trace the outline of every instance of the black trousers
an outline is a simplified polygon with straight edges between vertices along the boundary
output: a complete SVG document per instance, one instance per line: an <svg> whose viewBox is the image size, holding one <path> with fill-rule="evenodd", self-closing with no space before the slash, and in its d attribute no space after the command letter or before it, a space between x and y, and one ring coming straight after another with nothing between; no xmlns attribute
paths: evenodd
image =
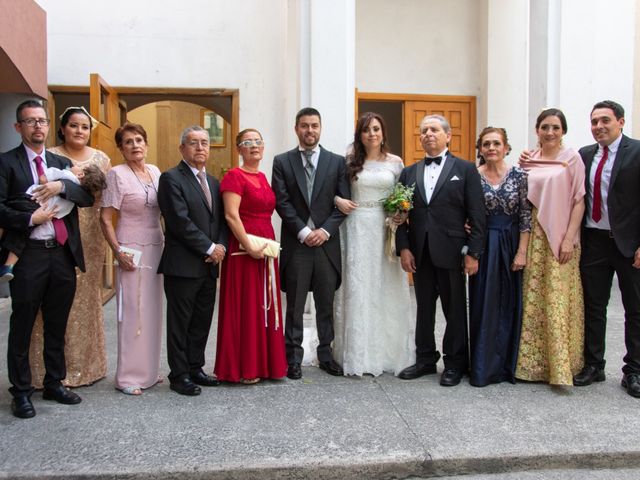
<svg viewBox="0 0 640 480"><path fill-rule="evenodd" d="M42 242L28 240L20 258L13 270L15 277L10 283L12 306L7 350L9 381L13 386L9 389L13 396L29 396L33 391L29 358L29 349L33 327L38 310L42 309L44 332L44 352L45 376L43 382L45 388L54 388L66 377L66 370L64 352L66 325L76 290L76 273L73 259L68 246L63 247L45 248Z"/></svg>
<svg viewBox="0 0 640 480"><path fill-rule="evenodd" d="M625 313L625 338L626 352L623 369L623 373L640 373L640 270L632 266L633 258L624 257L607 231L589 228L584 228L582 238L582 250L580 267L584 295L585 315L585 364L605 368L605 343L607 314L614 271L617 276Z"/></svg>
<svg viewBox="0 0 640 480"><path fill-rule="evenodd" d="M468 368L468 338L465 283L462 268L448 269L439 268L433 265L427 241L426 240L421 263L413 275L417 306L416 329L416 365L435 365L440 357L440 353L436 350L435 331L436 300L440 297L445 318L447 322L442 347L444 355L443 360L446 368L454 368L466 372Z"/></svg>
<svg viewBox="0 0 640 480"><path fill-rule="evenodd" d="M210 276L191 278L164 275L164 288L167 301L167 353L170 370L169 381L177 381L201 370L205 363L205 349L211 327L215 303L217 279Z"/></svg>
<svg viewBox="0 0 640 480"><path fill-rule="evenodd" d="M312 291L316 309L316 321L319 343L317 350L318 361L324 362L332 359L332 351L331 344L334 338L333 317L333 306L335 293L338 280L338 273L334 268L322 247L309 247L303 244L298 247L289 262L284 273L286 277L287 290L286 295L287 302L285 332L285 341L287 360L289 364L302 362L304 352L302 347L303 333L303 319L304 309L308 292Z"/></svg>

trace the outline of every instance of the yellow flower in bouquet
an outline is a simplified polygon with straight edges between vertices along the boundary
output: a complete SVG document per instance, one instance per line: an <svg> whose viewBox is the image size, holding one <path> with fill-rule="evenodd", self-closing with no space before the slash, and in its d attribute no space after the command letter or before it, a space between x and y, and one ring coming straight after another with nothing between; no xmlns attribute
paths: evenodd
<svg viewBox="0 0 640 480"><path fill-rule="evenodd" d="M410 186L406 186L398 182L395 185L393 190L388 197L382 200L385 212L392 215L399 212L407 212L413 208L413 198L415 187L415 183Z"/></svg>

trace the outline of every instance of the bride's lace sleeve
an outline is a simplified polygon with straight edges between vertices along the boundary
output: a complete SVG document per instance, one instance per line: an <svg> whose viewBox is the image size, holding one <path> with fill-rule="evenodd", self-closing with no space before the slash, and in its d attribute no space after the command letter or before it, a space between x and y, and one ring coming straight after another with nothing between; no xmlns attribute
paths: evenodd
<svg viewBox="0 0 640 480"><path fill-rule="evenodd" d="M388 154L387 159L388 164L395 177L395 181L397 181L404 167L403 162L401 158L397 156L392 154Z"/></svg>

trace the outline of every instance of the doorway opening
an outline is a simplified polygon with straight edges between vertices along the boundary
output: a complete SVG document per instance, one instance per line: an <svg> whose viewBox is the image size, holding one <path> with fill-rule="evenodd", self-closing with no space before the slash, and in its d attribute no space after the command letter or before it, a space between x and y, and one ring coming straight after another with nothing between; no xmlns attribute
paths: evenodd
<svg viewBox="0 0 640 480"><path fill-rule="evenodd" d="M368 93L356 91L356 118L362 113L370 111L380 114L385 120L387 128L387 134L392 152L400 156L406 165L414 164L425 156L419 138L419 123L425 115L436 114L444 116L450 124L452 132L452 137L449 147L451 153L461 158L471 161L475 161L476 109L476 96L459 96L437 95Z"/></svg>

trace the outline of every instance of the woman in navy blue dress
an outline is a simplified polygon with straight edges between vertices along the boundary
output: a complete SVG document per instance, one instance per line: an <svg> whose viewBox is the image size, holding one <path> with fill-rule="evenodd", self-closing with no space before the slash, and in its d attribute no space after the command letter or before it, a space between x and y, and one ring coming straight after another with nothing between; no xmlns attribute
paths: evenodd
<svg viewBox="0 0 640 480"><path fill-rule="evenodd" d="M487 213L487 233L485 250L480 261L478 274L470 278L470 335L471 357L470 382L474 387L507 381L514 383L522 314L522 271L526 266L526 258L531 222L531 206L527 198L527 175L521 168L508 165L504 158L511 150L505 130L501 128L487 127L480 134L476 145L480 162L479 168Z"/></svg>

